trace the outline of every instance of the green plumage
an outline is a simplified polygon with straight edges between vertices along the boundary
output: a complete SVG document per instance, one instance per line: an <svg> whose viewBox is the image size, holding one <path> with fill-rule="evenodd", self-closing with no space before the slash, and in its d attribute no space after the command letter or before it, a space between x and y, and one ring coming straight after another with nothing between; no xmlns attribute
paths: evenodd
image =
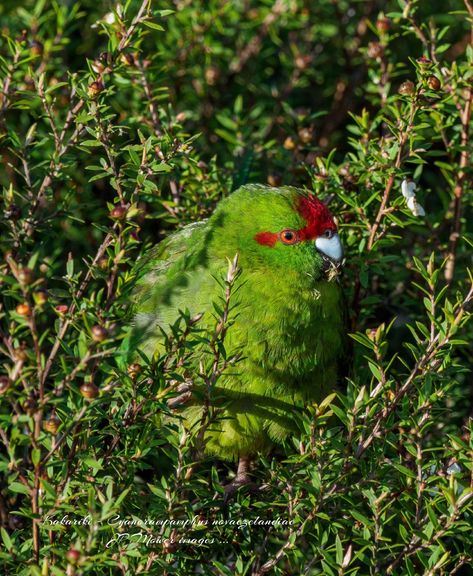
<svg viewBox="0 0 473 576"><path fill-rule="evenodd" d="M141 272L135 299L135 318L129 341L129 360L137 360L136 349L140 348L148 357L163 352L163 337L159 326L166 330L177 318L180 310L189 310L191 316L203 312L203 326L215 327L213 305L222 295L222 288L215 279L225 275L230 260L238 253L241 276L232 303L237 306L238 315L226 334L225 347L228 353L237 348L242 348L244 358L217 382L218 394L227 400L220 419L209 427L205 436L207 452L231 460L267 449L294 431L294 410L314 401L319 401L334 389L337 379L337 367L343 350L344 327L340 285L336 280L328 280L324 271L324 260L310 239L290 246L277 241L273 247L256 242L255 235L263 231L277 232L287 229L301 230L307 223L295 207L303 192L296 189L246 185L221 202L208 220L190 225L170 236L151 251ZM192 402L180 412L189 426L199 423L203 407Z"/></svg>

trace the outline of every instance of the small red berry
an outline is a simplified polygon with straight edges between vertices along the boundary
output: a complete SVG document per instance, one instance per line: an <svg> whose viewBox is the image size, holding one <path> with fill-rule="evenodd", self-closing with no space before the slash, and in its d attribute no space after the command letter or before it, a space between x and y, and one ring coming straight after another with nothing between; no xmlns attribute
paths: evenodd
<svg viewBox="0 0 473 576"><path fill-rule="evenodd" d="M77 564L79 561L81 557L81 553L78 549L70 548L67 553L66 556L67 561L71 564Z"/></svg>
<svg viewBox="0 0 473 576"><path fill-rule="evenodd" d="M391 20L388 18L384 17L380 17L376 22L376 28L381 32L387 32L390 30L391 26Z"/></svg>

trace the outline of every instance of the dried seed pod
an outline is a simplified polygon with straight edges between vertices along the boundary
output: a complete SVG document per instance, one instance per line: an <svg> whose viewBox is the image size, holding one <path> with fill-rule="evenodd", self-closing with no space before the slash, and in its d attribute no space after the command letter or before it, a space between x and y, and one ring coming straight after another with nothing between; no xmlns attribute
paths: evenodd
<svg viewBox="0 0 473 576"><path fill-rule="evenodd" d="M16 204L12 203L8 205L9 206L5 209L4 214L6 219L15 221L19 219L21 216L21 210Z"/></svg>
<svg viewBox="0 0 473 576"><path fill-rule="evenodd" d="M283 144L283 147L287 150L292 150L296 148L296 144L294 140L291 136L288 136L285 140Z"/></svg>
<svg viewBox="0 0 473 576"><path fill-rule="evenodd" d="M25 401L23 404L23 408L25 412L29 415L33 414L37 407L37 403L34 397L33 396L29 396Z"/></svg>
<svg viewBox="0 0 473 576"><path fill-rule="evenodd" d="M298 131L298 135L300 140L305 144L307 144L311 142L313 138L313 130L310 128L304 127L306 128L300 128Z"/></svg>
<svg viewBox="0 0 473 576"><path fill-rule="evenodd" d="M351 174L348 174L342 178L342 185L345 190L350 191L348 192L355 191L357 188L357 181L355 177Z"/></svg>
<svg viewBox="0 0 473 576"><path fill-rule="evenodd" d="M294 63L296 68L300 70L303 70L309 66L312 60L312 56L310 55L299 55L295 57Z"/></svg>
<svg viewBox="0 0 473 576"><path fill-rule="evenodd" d="M129 66L134 66L135 62L135 58L134 58L133 54L129 53L122 53L120 57L121 62L126 65Z"/></svg>
<svg viewBox="0 0 473 576"><path fill-rule="evenodd" d="M126 217L128 210L126 206L122 205L117 205L111 210L109 215L112 219L119 220L124 220Z"/></svg>
<svg viewBox="0 0 473 576"><path fill-rule="evenodd" d="M106 256L102 256L98 261L97 263L98 267L102 270L106 270L108 267L108 257Z"/></svg>
<svg viewBox="0 0 473 576"><path fill-rule="evenodd" d="M47 274L49 270L49 266L47 260L44 261L44 262L40 264L39 269L42 274Z"/></svg>
<svg viewBox="0 0 473 576"><path fill-rule="evenodd" d="M34 299L36 304L40 306L44 305L48 300L48 295L47 291L43 288L34 291L33 296Z"/></svg>
<svg viewBox="0 0 473 576"><path fill-rule="evenodd" d="M101 52L99 56L99 60L103 62L105 65L110 66L113 62L113 57L111 53L106 51L102 52Z"/></svg>
<svg viewBox="0 0 473 576"><path fill-rule="evenodd" d="M135 380L138 376L141 373L142 369L141 365L137 363L133 363L128 366L127 371L128 374L132 380Z"/></svg>
<svg viewBox="0 0 473 576"><path fill-rule="evenodd" d="M177 550L178 546L177 542L173 541L175 540L166 539L163 543L163 549L164 553L168 554L172 554L173 553Z"/></svg>
<svg viewBox="0 0 473 576"><path fill-rule="evenodd" d="M13 352L13 356L15 360L19 362L23 362L27 360L26 344L23 343L20 347L16 348Z"/></svg>
<svg viewBox="0 0 473 576"><path fill-rule="evenodd" d="M101 342L107 338L108 334L108 333L107 329L100 325L96 325L91 328L91 332L93 340L96 342Z"/></svg>
<svg viewBox="0 0 473 576"><path fill-rule="evenodd" d="M42 43L37 40L32 40L29 45L31 55L36 56L42 56L42 55L44 51L44 47Z"/></svg>
<svg viewBox="0 0 473 576"><path fill-rule="evenodd" d="M20 43L26 42L26 41L28 37L28 31L27 29L23 29L20 35L16 37L16 41Z"/></svg>
<svg viewBox="0 0 473 576"><path fill-rule="evenodd" d="M415 92L415 85L412 81L408 80L401 84L398 90L398 93L402 95L413 95Z"/></svg>
<svg viewBox="0 0 473 576"><path fill-rule="evenodd" d="M0 395L5 393L9 388L11 384L11 380L10 379L8 376L0 376Z"/></svg>
<svg viewBox="0 0 473 576"><path fill-rule="evenodd" d="M429 87L432 91L437 91L441 88L441 84L440 80L437 76L433 75L432 75L428 77L427 83Z"/></svg>
<svg viewBox="0 0 473 576"><path fill-rule="evenodd" d="M43 423L43 427L45 431L55 435L57 432L61 423L60 419L54 414L53 414Z"/></svg>
<svg viewBox="0 0 473 576"><path fill-rule="evenodd" d="M432 61L428 58L424 56L420 57L416 60L419 65L421 65L421 67L425 68L429 67L432 63Z"/></svg>
<svg viewBox="0 0 473 576"><path fill-rule="evenodd" d="M33 271L29 268L27 267L23 267L25 268L20 268L18 271L18 279L20 283L24 285L28 285L32 283L34 280L34 275Z"/></svg>
<svg viewBox="0 0 473 576"><path fill-rule="evenodd" d="M97 386L93 383L91 382L85 382L80 388L80 392L84 398L91 399L92 399L96 398L99 394L99 390Z"/></svg>
<svg viewBox="0 0 473 576"><path fill-rule="evenodd" d="M205 69L205 79L208 85L213 86L211 85L215 85L220 77L220 70L213 66L211 66Z"/></svg>
<svg viewBox="0 0 473 576"><path fill-rule="evenodd" d="M25 316L29 316L31 313L31 308L28 303L21 303L16 306L16 312L20 315Z"/></svg>
<svg viewBox="0 0 473 576"><path fill-rule="evenodd" d="M282 178L280 174L272 173L267 176L267 183L271 186L277 187L277 186L281 185L282 181Z"/></svg>
<svg viewBox="0 0 473 576"><path fill-rule="evenodd" d="M93 71L97 74L103 74L105 70L105 67L103 63L99 60L94 60L91 65Z"/></svg>
<svg viewBox="0 0 473 576"><path fill-rule="evenodd" d="M368 45L367 53L369 57L375 59L382 58L384 54L384 47L378 42L370 42Z"/></svg>
<svg viewBox="0 0 473 576"><path fill-rule="evenodd" d="M104 85L102 81L101 80L97 80L88 85L88 96L92 99L94 99L98 97L100 93L104 90Z"/></svg>

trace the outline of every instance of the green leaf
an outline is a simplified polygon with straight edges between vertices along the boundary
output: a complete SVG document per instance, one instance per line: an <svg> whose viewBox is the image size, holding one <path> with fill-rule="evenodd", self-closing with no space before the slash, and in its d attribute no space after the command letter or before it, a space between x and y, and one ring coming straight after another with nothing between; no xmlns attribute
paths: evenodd
<svg viewBox="0 0 473 576"><path fill-rule="evenodd" d="M13 549L13 543L8 533L5 529L6 528L1 527L0 530L3 542L5 546L8 551L12 551Z"/></svg>
<svg viewBox="0 0 473 576"><path fill-rule="evenodd" d="M31 453L32 464L36 466L40 461L41 457L41 450L38 448L34 448Z"/></svg>
<svg viewBox="0 0 473 576"><path fill-rule="evenodd" d="M416 478L416 473L412 470L403 465L402 465L398 463L393 463L392 465L400 472L404 475L409 477L410 478Z"/></svg>
<svg viewBox="0 0 473 576"><path fill-rule="evenodd" d="M31 493L30 490L23 484L15 481L9 484L9 490L16 493L20 493L25 495L30 496Z"/></svg>
<svg viewBox="0 0 473 576"><path fill-rule="evenodd" d="M148 21L144 21L145 26L154 30L163 31L165 31L165 29L160 25L154 22L147 20Z"/></svg>

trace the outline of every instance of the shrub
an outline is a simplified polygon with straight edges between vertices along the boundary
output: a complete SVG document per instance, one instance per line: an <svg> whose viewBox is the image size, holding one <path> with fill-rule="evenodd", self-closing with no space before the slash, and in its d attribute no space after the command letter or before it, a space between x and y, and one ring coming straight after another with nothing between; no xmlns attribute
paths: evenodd
<svg viewBox="0 0 473 576"><path fill-rule="evenodd" d="M0 278L3 300L1 315L0 529L3 542L0 559L4 574L311 574L472 574L472 465L470 365L471 361L471 261L473 196L471 192L472 6L469 0L422 3L412 0L376 2L278 0L270 2L174 2L171 9L158 9L148 0L106 5L83 0L74 3L27 1L2 3L0 143L4 169L0 175L3 192ZM209 215L217 201L244 182L306 186L328 201L339 218L347 259L344 283L354 351L349 376L340 391L305 412L300 435L270 457L260 457L254 475L261 489L257 495L241 491L225 509L222 486L232 467L195 453L195 439L182 431L179 419L162 418L198 347L209 348L209 362L197 377L213 383L236 357L225 356L194 319L183 316L172 329L166 354L144 368L123 365L117 352L126 330L128 301L134 284L134 263L142 252L174 229ZM222 299L231 285L232 277L222 280Z"/></svg>

